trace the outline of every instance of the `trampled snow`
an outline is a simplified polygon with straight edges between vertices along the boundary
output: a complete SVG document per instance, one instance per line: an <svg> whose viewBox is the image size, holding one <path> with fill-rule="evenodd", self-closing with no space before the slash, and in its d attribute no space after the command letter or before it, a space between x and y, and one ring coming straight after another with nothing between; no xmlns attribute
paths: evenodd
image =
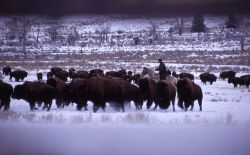
<svg viewBox="0 0 250 155"><path fill-rule="evenodd" d="M250 89L244 87L234 88L225 81L219 80L212 85L208 84L206 85L202 84L198 78L199 73L195 73L195 83L201 86L204 94L203 103L203 112L199 111L197 100L195 103L194 110L185 112L178 108L176 103L176 112L173 112L171 105L167 111L158 109L154 111L151 109L147 110L145 105L141 111L136 111L133 104L125 109L125 113L115 111L107 105L106 113L100 110L96 113L92 113L92 103L88 102L89 106L89 110L80 112L75 110L77 106L71 105L62 109L58 109L53 102L52 110L48 112L40 109L30 113L28 103L22 100L12 100L10 112L0 112L0 154L34 154L63 154L78 155L82 154L99 155L103 154L107 155L114 154L150 155L152 154L163 155L167 154L180 155L195 155L225 154L232 155L236 154L241 155L248 155L250 152L249 146L250 142ZM26 80L36 80L36 71L32 70ZM14 86L22 82L10 82L6 76L3 80L10 83ZM245 72L236 75L250 74ZM148 66L154 67L153 63ZM174 64L176 66L183 64Z"/></svg>

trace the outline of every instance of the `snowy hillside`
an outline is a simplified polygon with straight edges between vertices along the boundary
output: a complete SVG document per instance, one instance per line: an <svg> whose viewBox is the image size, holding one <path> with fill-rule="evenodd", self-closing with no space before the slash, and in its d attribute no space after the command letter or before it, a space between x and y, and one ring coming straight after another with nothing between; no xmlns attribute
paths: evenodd
<svg viewBox="0 0 250 155"><path fill-rule="evenodd" d="M242 28L232 29L226 29L225 24L228 20L227 16L208 16L204 16L204 22L206 26L206 32L198 35L197 33L191 33L192 17L178 17L152 18L140 17L112 16L86 16L66 17L58 19L53 19L42 17L29 17L31 21L29 24L31 26L27 34L27 48L28 53L37 52L57 52L61 53L70 52L79 52L83 53L88 52L115 52L128 51L132 52L137 51L237 51L241 50L240 36L242 32ZM6 33L10 31L10 25L5 24L12 18L2 17L0 27L1 44L0 49L1 54L8 52L21 52L24 48L19 44L18 39L10 40L6 39ZM250 37L249 33L250 25L250 20L249 16L239 16L244 19L241 21L244 28L244 35L245 41L244 49L247 50L250 48ZM51 41L50 35L48 32L51 28L52 26L56 31L57 35L54 41ZM178 32L180 19L184 23L181 25L182 33ZM77 32L77 39L69 41ZM138 43L134 43L136 38L138 39Z"/></svg>

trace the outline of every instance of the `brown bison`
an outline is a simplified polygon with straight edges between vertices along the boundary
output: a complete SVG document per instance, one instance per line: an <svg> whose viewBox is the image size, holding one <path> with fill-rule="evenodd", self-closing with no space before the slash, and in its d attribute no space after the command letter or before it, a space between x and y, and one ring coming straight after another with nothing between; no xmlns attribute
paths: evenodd
<svg viewBox="0 0 250 155"><path fill-rule="evenodd" d="M93 69L89 71L90 75L90 77L93 77L99 75L100 76L104 76L104 71L100 69Z"/></svg>
<svg viewBox="0 0 250 155"><path fill-rule="evenodd" d="M193 81L194 81L194 75L190 73L181 73L178 75L180 79L187 78L188 78Z"/></svg>
<svg viewBox="0 0 250 155"><path fill-rule="evenodd" d="M10 71L11 73L11 67L7 66L6 66L4 67L3 67L2 71L4 75L7 75L5 76L9 75Z"/></svg>
<svg viewBox="0 0 250 155"><path fill-rule="evenodd" d="M93 102L93 112L97 112L100 107L105 111L106 106L106 102L112 103L116 103L119 108L123 111L125 111L123 101L124 101L122 87L114 81L114 80L98 76L94 76L96 77L92 77L89 79L74 79L69 85L64 88L64 98L79 102L77 104L77 110L81 110L83 106L87 106L87 101L89 101ZM74 93L76 95L71 95Z"/></svg>
<svg viewBox="0 0 250 155"><path fill-rule="evenodd" d="M28 74L26 71L22 70L18 70L10 72L10 79L12 82L12 77L16 78L15 79L15 81L19 82L20 80L23 81L25 77L26 78Z"/></svg>
<svg viewBox="0 0 250 155"><path fill-rule="evenodd" d="M54 76L52 72L48 72L47 75L47 79L49 79L49 78Z"/></svg>
<svg viewBox="0 0 250 155"><path fill-rule="evenodd" d="M143 100L148 102L146 104L148 110L151 107L153 102L155 103L155 105L154 109L156 109L159 104L159 102L157 92L157 82L155 80L148 78L141 78L139 81L139 87L141 91L143 96Z"/></svg>
<svg viewBox="0 0 250 155"><path fill-rule="evenodd" d="M122 69L118 71L110 71L106 72L106 76L107 75L115 77L121 78L127 75L126 70L124 69Z"/></svg>
<svg viewBox="0 0 250 155"><path fill-rule="evenodd" d="M66 70L62 70L60 71L59 71L54 74L55 76L56 77L66 82L69 76L69 74Z"/></svg>
<svg viewBox="0 0 250 155"><path fill-rule="evenodd" d="M250 84L250 75L245 75L241 76L241 77L245 86L248 88Z"/></svg>
<svg viewBox="0 0 250 155"><path fill-rule="evenodd" d="M10 98L13 91L13 87L9 84L4 82L1 80L0 81L0 110L1 110L3 106L4 109L3 110L5 111L9 109L10 105L11 98L10 100Z"/></svg>
<svg viewBox="0 0 250 155"><path fill-rule="evenodd" d="M48 79L47 79L46 83L54 88L56 92L56 104L58 108L62 108L65 106L63 105L67 105L70 103L63 100L63 90L66 85L66 82L56 77L52 77Z"/></svg>
<svg viewBox="0 0 250 155"><path fill-rule="evenodd" d="M225 79L235 77L236 73L235 71L223 71L225 72L221 72L219 76L220 79L225 80Z"/></svg>
<svg viewBox="0 0 250 155"><path fill-rule="evenodd" d="M214 74L211 74L207 72L200 74L199 76L202 83L206 84L206 82L210 82L211 86L213 82L216 82L217 78Z"/></svg>
<svg viewBox="0 0 250 155"><path fill-rule="evenodd" d="M74 68L70 68L69 71L68 70L70 80L72 80L76 70Z"/></svg>
<svg viewBox="0 0 250 155"><path fill-rule="evenodd" d="M56 95L55 89L51 86L50 86L43 82L39 81L32 82L26 81L21 85L17 85L14 89L14 91L12 95L12 98L17 99L22 99L28 102L30 106L30 110L32 111L38 109L35 107L35 103L38 102L43 102L44 104L43 110L47 108L48 112L50 110L52 103L52 101L55 97L55 93Z"/></svg>
<svg viewBox="0 0 250 155"><path fill-rule="evenodd" d="M77 71L79 72L74 73L76 72L72 73L71 77L72 79L77 78L82 78L89 79L90 78L90 74L86 71Z"/></svg>
<svg viewBox="0 0 250 155"><path fill-rule="evenodd" d="M42 80L43 76L43 74L41 73L37 73L37 78L38 82L40 80Z"/></svg>
<svg viewBox="0 0 250 155"><path fill-rule="evenodd" d="M62 71L63 69L59 67L52 67L50 70L50 72L54 75L58 72Z"/></svg>
<svg viewBox="0 0 250 155"><path fill-rule="evenodd" d="M175 101L176 93L176 89L175 85L172 84L172 83L165 80L163 80L158 83L158 85L157 92L159 100L159 107L162 109L168 109L169 105L170 107L170 102L172 102L173 110L174 112L175 110Z"/></svg>
<svg viewBox="0 0 250 155"><path fill-rule="evenodd" d="M140 88L134 85L123 79L117 78L113 78L113 80L122 87L123 95L124 102L128 102L133 101L137 110L142 109L143 101L142 94Z"/></svg>
<svg viewBox="0 0 250 155"><path fill-rule="evenodd" d="M69 102L76 103L77 105L76 109L80 111L83 107L86 111L87 109L87 96L80 96L78 90L81 85L85 85L88 84L88 79L78 78L74 78L76 79L72 79L71 83L65 85L63 89L63 100L67 102L65 103L71 103Z"/></svg>
<svg viewBox="0 0 250 155"><path fill-rule="evenodd" d="M190 105L191 107L191 112L193 109L194 105L194 101L197 100L198 100L199 108L200 106L200 111L202 111L202 103L203 95L202 90L200 86L194 83L194 82L187 78L183 78L185 79L180 79L177 83L177 91L179 100L178 101L178 106L186 111L189 107ZM184 105L183 107L183 103L184 101Z"/></svg>
<svg viewBox="0 0 250 155"><path fill-rule="evenodd" d="M231 84L232 83L233 84L235 88L239 85L241 86L245 86L244 85L248 88L250 83L250 75L243 75L245 76L237 77L232 77L228 78L228 83Z"/></svg>

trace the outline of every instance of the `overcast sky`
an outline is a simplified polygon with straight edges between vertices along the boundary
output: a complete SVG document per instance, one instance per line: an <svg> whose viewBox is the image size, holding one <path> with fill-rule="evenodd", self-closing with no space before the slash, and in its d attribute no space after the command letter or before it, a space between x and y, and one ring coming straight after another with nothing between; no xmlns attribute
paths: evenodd
<svg viewBox="0 0 250 155"><path fill-rule="evenodd" d="M170 13L175 14L198 13L250 13L250 0L0 0L0 14L26 14L24 13L33 14L63 15L76 14L161 14Z"/></svg>

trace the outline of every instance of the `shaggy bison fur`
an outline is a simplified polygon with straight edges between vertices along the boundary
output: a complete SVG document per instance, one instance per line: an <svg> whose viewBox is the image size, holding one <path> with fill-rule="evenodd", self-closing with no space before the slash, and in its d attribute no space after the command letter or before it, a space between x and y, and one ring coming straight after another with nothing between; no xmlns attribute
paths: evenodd
<svg viewBox="0 0 250 155"><path fill-rule="evenodd" d="M7 66L6 66L4 67L3 67L2 71L4 75L7 75L5 76L9 75L10 71L11 73L11 67Z"/></svg>
<svg viewBox="0 0 250 155"><path fill-rule="evenodd" d="M225 72L221 72L219 76L220 79L225 80L225 79L235 77L236 73L235 71L223 71Z"/></svg>
<svg viewBox="0 0 250 155"><path fill-rule="evenodd" d="M181 73L178 75L180 79L187 78L188 78L193 81L194 81L194 75L190 73Z"/></svg>
<svg viewBox="0 0 250 155"><path fill-rule="evenodd" d="M56 93L56 104L58 108L61 108L65 106L63 105L68 105L68 102L64 101L63 98L63 90L66 85L65 81L62 80L56 77L52 77L48 79L47 79L46 83L54 88Z"/></svg>
<svg viewBox="0 0 250 155"><path fill-rule="evenodd" d="M69 74L66 70L62 70L60 71L59 71L54 74L55 76L56 77L66 82L69 76Z"/></svg>
<svg viewBox="0 0 250 155"><path fill-rule="evenodd" d="M134 85L133 85L127 81L123 79L118 78L114 78L115 82L122 87L123 96L124 102L128 102L133 101L135 104L135 106L137 110L142 109L143 102L142 95L140 88Z"/></svg>
<svg viewBox="0 0 250 155"><path fill-rule="evenodd" d="M157 87L159 102L159 107L162 109L168 109L169 105L170 107L170 102L172 102L173 110L174 112L175 110L175 101L176 93L176 89L175 85L172 84L172 83L165 80L163 80L158 83L158 89Z"/></svg>
<svg viewBox="0 0 250 155"><path fill-rule="evenodd" d="M141 78L139 81L139 87L141 91L143 96L143 100L148 102L145 104L147 105L147 109L149 109L152 105L153 101L155 104L154 110L155 109L156 109L159 103L158 97L157 94L157 82L155 80L148 78Z"/></svg>
<svg viewBox="0 0 250 155"><path fill-rule="evenodd" d="M212 85L213 82L216 82L217 78L214 74L211 74L207 72L200 74L199 76L202 83L206 84L206 82L208 82Z"/></svg>
<svg viewBox="0 0 250 155"><path fill-rule="evenodd" d="M248 88L250 83L250 75L243 75L245 76L237 77L232 77L228 78L228 83L231 84L232 83L233 84L235 88L239 85L241 86L245 86L244 85Z"/></svg>
<svg viewBox="0 0 250 155"><path fill-rule="evenodd" d="M20 80L23 81L25 77L26 78L28 74L26 71L22 70L18 70L10 72L10 79L12 82L12 77L16 78L15 79L15 81L19 82Z"/></svg>
<svg viewBox="0 0 250 155"><path fill-rule="evenodd" d="M50 110L52 103L52 101L55 97L55 93L56 95L55 89L51 86L50 86L43 82L39 81L31 82L27 81L20 85L17 85L14 89L14 91L12 95L12 98L17 99L23 99L28 102L30 106L30 110L32 111L38 109L35 107L35 103L38 102L43 102L44 104L43 110L47 108L48 112Z"/></svg>
<svg viewBox="0 0 250 155"><path fill-rule="evenodd" d="M187 78L186 78L179 80L177 83L177 91L179 100L178 101L178 106L183 109L186 110L191 106L191 112L193 109L195 99L196 100L198 100L199 108L200 106L200 111L202 111L202 101L203 95L202 90L200 86L194 83L194 82ZM184 105L183 107L183 103L184 101Z"/></svg>

